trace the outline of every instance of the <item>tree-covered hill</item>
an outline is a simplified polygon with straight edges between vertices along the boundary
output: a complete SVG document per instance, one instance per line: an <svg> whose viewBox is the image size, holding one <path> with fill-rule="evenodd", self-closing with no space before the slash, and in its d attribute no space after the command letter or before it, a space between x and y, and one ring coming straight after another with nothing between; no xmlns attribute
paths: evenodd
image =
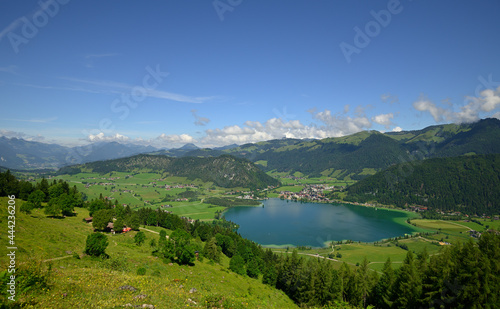
<svg viewBox="0 0 500 309"><path fill-rule="evenodd" d="M432 210L455 211L471 214L500 214L500 154L492 155L477 155L448 158L437 158L398 164L356 183L348 188L347 200L363 202L375 200L383 204L392 204L402 207L406 205L418 205L427 206Z"/></svg>
<svg viewBox="0 0 500 309"><path fill-rule="evenodd" d="M295 148L281 151L266 152L257 157L261 160L267 160L267 169L288 172L298 171L308 175L317 176L326 170L343 170L342 176L346 176L352 174L360 174L365 168L380 169L385 168L397 161L397 158L405 154L405 149L398 144L398 142L378 132L370 132L359 144L339 142L334 140L323 140L298 143Z"/></svg>
<svg viewBox="0 0 500 309"><path fill-rule="evenodd" d="M73 174L78 173L83 170L95 172L104 174L115 171L120 172L131 172L149 171L167 173L172 176L177 176L186 177L189 179L199 179L206 182L212 182L217 185L223 187L237 187L264 188L268 186L275 186L279 185L279 181L269 176L248 160L227 155L223 155L218 157L208 157L204 158L194 157L187 157L175 158L159 155L138 155L126 158L104 161L100 161L73 166L63 168L59 170L59 174Z"/></svg>
<svg viewBox="0 0 500 309"><path fill-rule="evenodd" d="M448 124L432 126L420 130L410 131L381 133L377 131L364 131L348 136L315 140L286 139L274 140L244 145L226 150L212 151L206 150L188 153L187 155L206 156L216 156L222 152L249 159L254 162L261 161L266 161L265 170L291 173L298 172L311 176L332 176L341 179L348 176L353 179L364 179L367 175L366 170L378 171L398 163L437 157L450 157L474 154L485 154L500 153L500 119L485 119L474 123L466 124Z"/></svg>

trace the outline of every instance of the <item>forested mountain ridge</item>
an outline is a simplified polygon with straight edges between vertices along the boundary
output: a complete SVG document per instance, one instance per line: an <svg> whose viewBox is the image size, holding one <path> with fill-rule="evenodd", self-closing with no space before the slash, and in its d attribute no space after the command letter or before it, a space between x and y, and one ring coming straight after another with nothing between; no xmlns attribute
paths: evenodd
<svg viewBox="0 0 500 309"><path fill-rule="evenodd" d="M73 174L78 173L83 170L100 173L119 172L147 172L167 173L172 176L179 176L194 180L199 179L206 182L212 182L217 185L223 187L239 187L262 188L279 185L279 181L269 176L248 160L227 155L223 155L218 157L209 157L205 158L191 157L174 158L161 155L149 155L143 154L126 158L104 161L100 161L61 168L58 173L61 174Z"/></svg>
<svg viewBox="0 0 500 309"><path fill-rule="evenodd" d="M267 161L266 166L262 168L267 171L273 170L292 173L299 172L311 176L330 176L340 179L347 177L358 180L397 163L437 157L451 157L464 155L500 153L500 119L489 118L468 124L450 124L431 126L420 130L410 131L381 133L377 131L364 131L348 136L315 140L285 139L248 144L222 151L254 161ZM195 153L199 156L217 156L221 151L214 152L206 149Z"/></svg>
<svg viewBox="0 0 500 309"><path fill-rule="evenodd" d="M350 201L365 202L374 200L387 205L393 204L399 207L404 207L410 205L417 205L426 206L433 210L450 211L459 211L463 213L478 215L486 214L490 215L500 213L500 154L491 154L489 155L477 155L448 158L437 158L398 164L374 175L366 178L347 188L348 193L346 200Z"/></svg>

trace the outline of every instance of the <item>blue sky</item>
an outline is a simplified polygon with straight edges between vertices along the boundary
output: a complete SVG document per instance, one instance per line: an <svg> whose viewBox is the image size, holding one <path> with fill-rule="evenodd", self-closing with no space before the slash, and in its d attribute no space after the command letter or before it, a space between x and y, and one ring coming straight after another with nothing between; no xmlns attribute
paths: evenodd
<svg viewBox="0 0 500 309"><path fill-rule="evenodd" d="M488 117L500 117L500 18L500 1L429 1L419 0L359 1L251 0L179 1L93 1L58 0L26 1L5 0L0 3L0 135L68 145L111 140L171 148L190 142L207 147L246 143L283 137L318 138L347 135L363 130L393 131L419 129L433 124L469 122Z"/></svg>

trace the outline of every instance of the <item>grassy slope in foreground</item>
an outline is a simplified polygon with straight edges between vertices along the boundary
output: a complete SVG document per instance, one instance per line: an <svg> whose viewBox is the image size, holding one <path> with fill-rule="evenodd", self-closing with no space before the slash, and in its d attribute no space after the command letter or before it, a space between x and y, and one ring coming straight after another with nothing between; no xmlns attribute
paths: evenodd
<svg viewBox="0 0 500 309"><path fill-rule="evenodd" d="M296 306L283 292L262 284L260 280L252 279L235 274L227 269L229 260L225 257L220 265L210 265L206 259L202 262L197 261L195 266L182 266L165 264L160 260L151 256L150 239L158 239L158 234L146 231L147 240L140 248L133 243L134 232L121 235L108 235L109 245L106 251L110 256L109 260L92 259L88 257L77 259L65 251L81 254L84 248L87 235L92 232L92 227L81 220L88 215L87 209L77 209L75 217L56 219L46 217L41 210L34 210L32 215L16 212L16 261L18 269L29 264L24 264L32 257L42 260L61 258L53 261L52 274L49 280L50 290L33 289L24 294L18 291L17 299L32 304L34 308L120 308L129 303L134 305L151 304L159 308L179 308L189 306L196 306L193 302L205 306L205 301L224 299L232 308L295 308ZM4 249L7 241L7 198L0 198L0 209L1 223L0 238ZM8 262L7 256L3 253L0 257L1 272L5 270ZM123 285L130 285L138 289L134 292L120 289ZM146 268L146 275L142 276L136 274L139 268ZM147 295L145 299L133 298L141 294ZM16 199L17 209L23 202ZM189 293L192 288L196 289L196 293ZM43 270L49 263L42 263Z"/></svg>

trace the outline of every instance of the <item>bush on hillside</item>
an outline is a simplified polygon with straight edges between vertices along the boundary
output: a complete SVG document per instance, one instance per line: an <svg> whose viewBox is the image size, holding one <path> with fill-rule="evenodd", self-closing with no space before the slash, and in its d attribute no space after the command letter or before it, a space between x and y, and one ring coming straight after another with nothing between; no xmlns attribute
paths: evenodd
<svg viewBox="0 0 500 309"><path fill-rule="evenodd" d="M88 236L86 242L85 253L91 256L97 257L101 256L105 256L105 257L109 256L105 253L105 249L106 249L108 245L108 241L107 236L101 233L93 233Z"/></svg>

